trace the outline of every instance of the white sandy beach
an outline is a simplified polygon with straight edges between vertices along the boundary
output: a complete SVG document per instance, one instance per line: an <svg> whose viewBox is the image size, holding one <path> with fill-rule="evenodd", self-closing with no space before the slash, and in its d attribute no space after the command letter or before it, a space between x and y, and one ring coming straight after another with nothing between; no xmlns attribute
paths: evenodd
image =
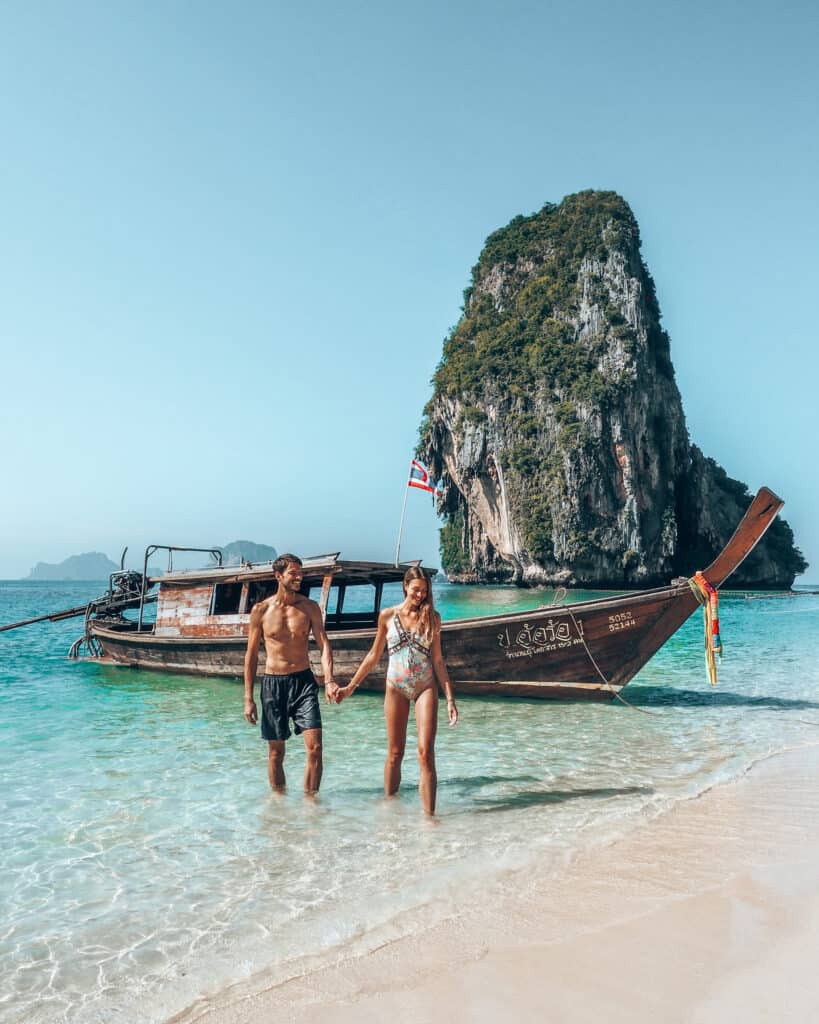
<svg viewBox="0 0 819 1024"><path fill-rule="evenodd" d="M505 1017L526 1021L621 1021L708 1022L805 1021L819 1019L819 980L815 972L819 938L819 747L810 747L761 761L741 780L718 787L645 824L624 839L588 852L556 876L540 878L531 872L500 889L490 886L483 904L453 907L449 918L360 956L344 951L337 962L268 988L257 978L254 995L234 988L174 1019L212 1024L260 1024L272 1021L358 1022L494 1021Z"/></svg>

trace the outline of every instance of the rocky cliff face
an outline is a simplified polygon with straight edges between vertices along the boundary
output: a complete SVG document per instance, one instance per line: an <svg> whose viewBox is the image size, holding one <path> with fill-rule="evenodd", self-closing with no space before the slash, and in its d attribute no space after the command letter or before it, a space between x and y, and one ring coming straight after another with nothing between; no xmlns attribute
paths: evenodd
<svg viewBox="0 0 819 1024"><path fill-rule="evenodd" d="M441 537L442 562L450 578L473 581L505 581L586 586L646 586L704 567L728 539L750 499L746 488L691 445L652 280L642 260L638 226L627 204L614 193L585 191L491 234L473 271L462 318L446 340L422 428L419 454L438 477L445 523ZM731 581L740 585L789 586L805 565L786 523L778 521Z"/></svg>

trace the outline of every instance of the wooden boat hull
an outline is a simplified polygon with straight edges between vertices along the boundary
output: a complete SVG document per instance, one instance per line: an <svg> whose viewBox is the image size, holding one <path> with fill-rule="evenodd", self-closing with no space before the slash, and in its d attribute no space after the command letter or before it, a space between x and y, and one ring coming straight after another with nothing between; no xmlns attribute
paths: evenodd
<svg viewBox="0 0 819 1024"><path fill-rule="evenodd" d="M623 597L443 623L442 648L456 692L463 693L562 699L609 699L629 682L656 649L656 635L670 636L699 605L687 584ZM242 677L247 635L216 638L166 638L93 624L91 633L101 645L104 661L166 672L235 677ZM337 680L348 681L373 643L374 629L337 632L331 636ZM386 656L362 685L362 689L383 690L386 667ZM319 652L311 650L312 669L320 677ZM261 652L259 674L263 672L264 656Z"/></svg>
<svg viewBox="0 0 819 1024"><path fill-rule="evenodd" d="M685 578L665 587L581 603L547 606L535 610L444 622L441 645L456 692L535 698L608 700L616 695L695 611L699 601ZM162 671L241 678L246 647L247 624L236 624L233 636L158 636L123 623L113 625L92 619L89 632L107 662ZM727 546L704 572L711 585L718 588L757 543L784 503L765 487L759 491ZM334 630L330 635L337 681L350 679L373 642L375 628ZM386 668L386 656L364 682L362 688L383 691ZM311 650L313 672L320 676L319 652ZM259 675L263 672L264 652L259 658Z"/></svg>

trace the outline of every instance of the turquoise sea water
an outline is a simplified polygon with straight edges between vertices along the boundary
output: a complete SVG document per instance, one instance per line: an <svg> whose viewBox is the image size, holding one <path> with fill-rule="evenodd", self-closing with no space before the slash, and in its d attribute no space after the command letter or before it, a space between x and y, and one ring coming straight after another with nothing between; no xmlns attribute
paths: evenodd
<svg viewBox="0 0 819 1024"><path fill-rule="evenodd" d="M452 900L529 863L557 871L582 848L624 833L641 821L744 771L756 760L778 750L819 742L819 596L723 595L720 616L726 651L716 689L704 677L701 616L696 613L623 694L647 715L620 704L561 704L485 698L460 698L461 722L453 731L441 723L438 742L439 818L431 824L420 813L411 725L401 798L387 803L380 797L384 747L381 697L360 693L340 707L324 708L325 772L319 801L306 801L300 793L304 749L295 737L288 746L289 793L278 799L267 790L264 744L243 719L241 684L70 662L65 652L81 630L81 620L38 625L0 636L0 1022L163 1021L192 1002L263 970L282 979L302 967L305 954L328 959L341 942L401 932L418 907L447 908ZM80 604L103 590L99 584L0 583L0 624L41 612ZM444 618L536 606L553 598L551 592L435 585Z"/></svg>

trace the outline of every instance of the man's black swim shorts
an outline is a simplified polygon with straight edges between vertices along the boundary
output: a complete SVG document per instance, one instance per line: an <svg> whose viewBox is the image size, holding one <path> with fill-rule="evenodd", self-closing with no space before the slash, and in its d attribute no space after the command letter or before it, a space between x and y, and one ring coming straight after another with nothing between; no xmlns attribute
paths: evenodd
<svg viewBox="0 0 819 1024"><path fill-rule="evenodd" d="M305 730L322 728L318 696L318 686L310 668L296 673L281 675L264 674L261 685L261 732L263 739L284 741L290 737L289 718L293 720L294 730L297 735Z"/></svg>

